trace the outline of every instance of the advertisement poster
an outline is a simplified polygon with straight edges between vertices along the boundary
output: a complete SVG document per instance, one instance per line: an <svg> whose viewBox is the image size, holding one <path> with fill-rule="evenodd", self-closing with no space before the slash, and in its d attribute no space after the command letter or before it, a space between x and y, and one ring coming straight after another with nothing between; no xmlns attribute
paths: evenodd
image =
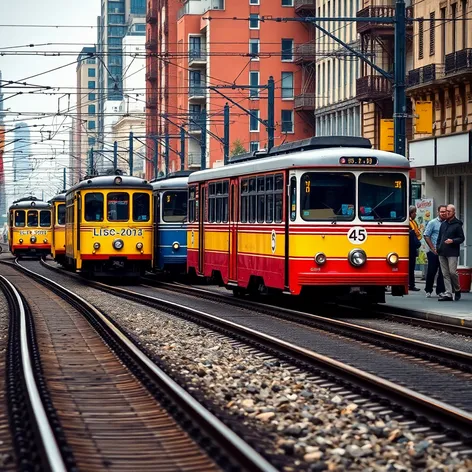
<svg viewBox="0 0 472 472"><path fill-rule="evenodd" d="M434 202L432 198L424 198L415 200L415 205L417 209L417 214L416 221L419 227L422 236L428 222L436 217L436 213L434 207ZM427 264L427 257L426 255L428 247L423 237L421 241L422 244L419 250L419 254L417 258L417 264L422 265Z"/></svg>

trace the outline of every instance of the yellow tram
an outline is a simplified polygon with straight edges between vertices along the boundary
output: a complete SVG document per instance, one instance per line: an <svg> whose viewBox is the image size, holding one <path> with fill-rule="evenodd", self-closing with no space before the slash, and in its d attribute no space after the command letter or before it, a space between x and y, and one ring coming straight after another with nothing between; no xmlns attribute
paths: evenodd
<svg viewBox="0 0 472 472"><path fill-rule="evenodd" d="M51 251L52 231L51 205L32 196L19 199L13 202L9 209L9 248L11 253L16 256L44 256L49 255Z"/></svg>
<svg viewBox="0 0 472 472"><path fill-rule="evenodd" d="M55 261L61 264L65 263L65 218L66 212L65 197L66 193L65 191L52 198L49 202L53 208L53 234L51 250L51 254Z"/></svg>
<svg viewBox="0 0 472 472"><path fill-rule="evenodd" d="M107 175L87 178L68 190L66 194L66 265L72 269L93 276L139 276L152 267L153 253L153 212L152 185L140 178L121 175Z"/></svg>

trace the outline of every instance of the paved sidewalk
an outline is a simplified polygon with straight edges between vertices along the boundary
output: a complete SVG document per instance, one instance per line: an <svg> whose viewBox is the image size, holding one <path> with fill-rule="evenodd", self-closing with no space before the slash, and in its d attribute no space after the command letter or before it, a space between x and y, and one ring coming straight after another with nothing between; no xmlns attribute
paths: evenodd
<svg viewBox="0 0 472 472"><path fill-rule="evenodd" d="M387 295L386 300L386 304L382 305L386 310L389 307L403 311L407 311L410 313L401 313L408 315L446 323L465 326L472 327L472 293L462 293L461 300L450 302L439 302L437 297L434 292L432 298L427 300L423 282L417 282L416 286L421 289L419 292L409 292L408 296L400 297L394 297Z"/></svg>

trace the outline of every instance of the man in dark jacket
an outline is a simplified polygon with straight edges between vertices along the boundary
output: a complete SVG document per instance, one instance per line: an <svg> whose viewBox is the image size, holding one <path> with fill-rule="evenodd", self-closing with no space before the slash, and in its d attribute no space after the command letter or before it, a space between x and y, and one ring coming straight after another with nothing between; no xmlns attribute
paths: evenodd
<svg viewBox="0 0 472 472"><path fill-rule="evenodd" d="M460 288L458 274L457 270L458 260L460 253L460 246L465 240L463 229L463 223L455 217L455 209L454 205L447 205L447 219L441 225L439 232L437 243L437 252L439 256L440 264L444 279L445 288L446 290L443 295L439 297L439 301L452 301L454 296L456 301L461 298Z"/></svg>

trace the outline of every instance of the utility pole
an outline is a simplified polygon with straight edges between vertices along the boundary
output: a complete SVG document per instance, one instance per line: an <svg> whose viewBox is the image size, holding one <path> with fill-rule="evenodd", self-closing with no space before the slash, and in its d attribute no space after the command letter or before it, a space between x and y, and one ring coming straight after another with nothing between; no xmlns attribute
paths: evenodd
<svg viewBox="0 0 472 472"><path fill-rule="evenodd" d="M404 0L396 0L394 46L394 81L393 85L394 91L394 148L395 152L404 156L406 155L406 120L408 117L406 106L406 49L405 45L406 37L406 6Z"/></svg>
<svg viewBox="0 0 472 472"><path fill-rule="evenodd" d="M185 167L185 132L184 128L181 128L180 131L180 165L180 170L183 171Z"/></svg>
<svg viewBox="0 0 472 472"><path fill-rule="evenodd" d="M118 166L118 145L117 141L114 141L113 158L113 162L114 170L116 170Z"/></svg>
<svg viewBox="0 0 472 472"><path fill-rule="evenodd" d="M131 132L129 134L129 164L130 174L132 177L133 173L133 160L134 148L133 150L134 142L134 134L135 133Z"/></svg>
<svg viewBox="0 0 472 472"><path fill-rule="evenodd" d="M165 162L165 176L166 178L169 172L169 145L170 147L169 135L167 132L164 137L165 143L164 164Z"/></svg>
<svg viewBox="0 0 472 472"><path fill-rule="evenodd" d="M230 110L229 105L227 102L224 107L224 139L223 137L224 145L224 165L227 165L229 160L230 136L230 128L229 124L230 118Z"/></svg>
<svg viewBox="0 0 472 472"><path fill-rule="evenodd" d="M89 161L89 170L88 174L91 176L93 175L94 169L94 161L93 152L94 154L93 146L90 150Z"/></svg>
<svg viewBox="0 0 472 472"><path fill-rule="evenodd" d="M66 169L64 166L63 173L63 188L65 191L67 187L66 186Z"/></svg>

